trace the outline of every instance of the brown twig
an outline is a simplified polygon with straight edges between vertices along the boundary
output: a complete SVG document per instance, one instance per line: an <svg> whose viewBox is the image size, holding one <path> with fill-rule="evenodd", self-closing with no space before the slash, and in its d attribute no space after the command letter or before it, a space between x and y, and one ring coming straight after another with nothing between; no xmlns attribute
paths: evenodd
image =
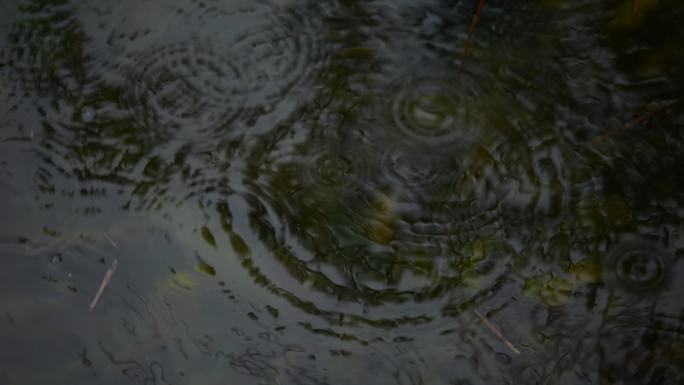
<svg viewBox="0 0 684 385"><path fill-rule="evenodd" d="M630 120L624 123L622 126L611 129L604 133L596 137L586 144L592 146L601 142L606 139L615 135L624 130L629 129L636 127L645 121L652 116L654 112L645 112Z"/></svg>
<svg viewBox="0 0 684 385"><path fill-rule="evenodd" d="M588 147L598 144L606 139L616 135L625 130L631 130L643 124L656 114L667 110L681 101L677 100L654 109L650 111L644 112L627 121L621 126L611 129L600 135L584 143L583 146Z"/></svg>
<svg viewBox="0 0 684 385"><path fill-rule="evenodd" d="M476 29L477 24L481 13L485 3L485 0L480 0L477 8L472 20L468 35L463 48L460 59L460 67L462 68L466 57L468 53L471 41Z"/></svg>
<svg viewBox="0 0 684 385"><path fill-rule="evenodd" d="M485 316L481 314L476 310L474 310L475 315L492 331L495 335L501 339L504 344L516 354L520 354L520 352L502 333L498 327L494 324Z"/></svg>
<svg viewBox="0 0 684 385"><path fill-rule="evenodd" d="M108 269L94 298L90 306L89 311L92 311L98 302L104 290L108 285L113 275L116 270L118 264L118 260L115 259L112 264L112 266Z"/></svg>
<svg viewBox="0 0 684 385"><path fill-rule="evenodd" d="M637 12L638 8L638 0L633 0L632 3L632 13L634 16Z"/></svg>

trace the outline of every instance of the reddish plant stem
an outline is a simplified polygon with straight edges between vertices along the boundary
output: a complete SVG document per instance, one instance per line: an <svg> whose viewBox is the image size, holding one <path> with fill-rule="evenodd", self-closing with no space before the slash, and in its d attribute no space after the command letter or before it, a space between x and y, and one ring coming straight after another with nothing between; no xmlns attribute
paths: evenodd
<svg viewBox="0 0 684 385"><path fill-rule="evenodd" d="M485 3L485 0L480 0L477 8L472 20L468 35L464 45L460 60L461 68L468 53L471 42L481 13Z"/></svg>
<svg viewBox="0 0 684 385"><path fill-rule="evenodd" d="M638 0L633 0L632 3L632 14L635 15L638 9Z"/></svg>
<svg viewBox="0 0 684 385"><path fill-rule="evenodd" d="M456 89L458 89L460 81L461 74L463 70L464 63L467 56L472 39L481 13L485 3L485 0L480 0L477 8L472 20L468 35L463 48L462 52L460 56L460 63L458 72L456 80Z"/></svg>
<svg viewBox="0 0 684 385"><path fill-rule="evenodd" d="M657 114L668 110L682 101L683 100L677 100L650 111L646 111L627 121L621 126L611 129L589 141L581 145L588 147L596 145L607 139L616 135L624 131L633 129L647 122L652 117Z"/></svg>

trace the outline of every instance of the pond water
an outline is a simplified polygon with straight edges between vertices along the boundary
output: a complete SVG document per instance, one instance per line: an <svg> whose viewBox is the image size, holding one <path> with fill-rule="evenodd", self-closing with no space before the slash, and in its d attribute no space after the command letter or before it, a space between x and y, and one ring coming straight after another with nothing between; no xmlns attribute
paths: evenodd
<svg viewBox="0 0 684 385"><path fill-rule="evenodd" d="M460 384L681 384L684 379L684 63L684 4L679 0L428 0L424 1L348 0L1 0L0 11L0 384Z"/></svg>

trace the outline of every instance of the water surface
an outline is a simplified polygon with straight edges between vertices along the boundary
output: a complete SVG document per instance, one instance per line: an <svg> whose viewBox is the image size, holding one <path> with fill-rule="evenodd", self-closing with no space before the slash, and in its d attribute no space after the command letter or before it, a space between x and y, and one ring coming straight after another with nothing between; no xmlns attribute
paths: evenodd
<svg viewBox="0 0 684 385"><path fill-rule="evenodd" d="M684 107L681 97L684 86L684 6L677 0L461 1L5 0L0 6L0 353L0 384L353 384L678 384L684 381L684 233ZM118 266L93 311L88 309L114 260Z"/></svg>

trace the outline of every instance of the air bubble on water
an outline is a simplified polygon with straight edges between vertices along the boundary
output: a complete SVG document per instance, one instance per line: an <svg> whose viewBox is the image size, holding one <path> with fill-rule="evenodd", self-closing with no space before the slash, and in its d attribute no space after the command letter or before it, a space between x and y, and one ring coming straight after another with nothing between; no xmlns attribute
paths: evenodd
<svg viewBox="0 0 684 385"><path fill-rule="evenodd" d="M88 123L93 121L95 117L95 112L93 108L89 107L84 107L81 113L81 117L84 122L88 122Z"/></svg>

